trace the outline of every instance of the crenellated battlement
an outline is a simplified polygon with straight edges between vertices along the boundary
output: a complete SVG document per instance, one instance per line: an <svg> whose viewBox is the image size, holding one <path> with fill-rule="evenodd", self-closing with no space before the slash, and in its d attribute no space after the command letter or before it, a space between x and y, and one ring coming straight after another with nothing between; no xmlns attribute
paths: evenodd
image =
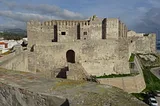
<svg viewBox="0 0 160 106"><path fill-rule="evenodd" d="M43 24L39 21L32 20L28 22L27 21L27 26L35 26Z"/></svg>
<svg viewBox="0 0 160 106"><path fill-rule="evenodd" d="M88 20L82 20L84 21L80 20L54 20L42 22L38 21L30 20L32 21L27 22L27 26L43 26L41 27L46 26L52 26L56 25L61 26L67 26L65 27L70 26L77 26L78 25L83 26L87 26L91 25L90 21Z"/></svg>
<svg viewBox="0 0 160 106"><path fill-rule="evenodd" d="M28 33L36 38L37 36L41 36L41 39L40 37L38 38L42 40L40 41L44 41L44 39L48 39L47 42L49 41L58 42L67 42L79 40L90 40L107 39L112 38L116 39L123 38L127 38L127 28L124 23L123 23L117 18L99 18L94 15L94 16L86 20L53 20L41 22L36 20L32 20L29 22L27 24Z"/></svg>

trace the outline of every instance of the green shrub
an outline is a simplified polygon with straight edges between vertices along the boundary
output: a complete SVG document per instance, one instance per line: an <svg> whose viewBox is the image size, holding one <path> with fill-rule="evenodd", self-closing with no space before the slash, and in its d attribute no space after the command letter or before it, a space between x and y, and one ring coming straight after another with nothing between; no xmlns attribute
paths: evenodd
<svg viewBox="0 0 160 106"><path fill-rule="evenodd" d="M96 76L96 78L111 78L122 77L133 76L138 75L138 73L135 73L131 74L117 74L105 75L105 74L102 76Z"/></svg>
<svg viewBox="0 0 160 106"><path fill-rule="evenodd" d="M136 97L138 99L142 101L144 101L147 96L146 94L142 93L132 93L132 95Z"/></svg>
<svg viewBox="0 0 160 106"><path fill-rule="evenodd" d="M135 54L132 53L129 59L129 62L133 62L134 60Z"/></svg>

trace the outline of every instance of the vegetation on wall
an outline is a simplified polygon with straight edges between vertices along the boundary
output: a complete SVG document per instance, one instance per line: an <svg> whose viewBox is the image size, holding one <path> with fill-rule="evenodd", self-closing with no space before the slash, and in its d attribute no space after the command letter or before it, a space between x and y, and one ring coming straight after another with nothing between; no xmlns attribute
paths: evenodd
<svg viewBox="0 0 160 106"><path fill-rule="evenodd" d="M111 78L122 77L133 76L138 75L138 73L135 73L131 74L117 74L105 75L105 74L102 76L98 76L95 78Z"/></svg>
<svg viewBox="0 0 160 106"><path fill-rule="evenodd" d="M144 54L138 53L137 55L139 58L144 67L159 67L160 65L160 55L158 54L148 53L150 54ZM149 60L145 60L145 59L140 57L140 55L147 56L147 55L151 55L155 57L156 57L155 61L152 61L148 59Z"/></svg>
<svg viewBox="0 0 160 106"><path fill-rule="evenodd" d="M146 97L147 99L147 95L143 93L132 93L132 95L139 99L139 100L144 101L145 99Z"/></svg>
<svg viewBox="0 0 160 106"><path fill-rule="evenodd" d="M132 53L129 59L129 62L133 62L134 60L135 54Z"/></svg>
<svg viewBox="0 0 160 106"><path fill-rule="evenodd" d="M149 36L149 33L145 34L142 36Z"/></svg>

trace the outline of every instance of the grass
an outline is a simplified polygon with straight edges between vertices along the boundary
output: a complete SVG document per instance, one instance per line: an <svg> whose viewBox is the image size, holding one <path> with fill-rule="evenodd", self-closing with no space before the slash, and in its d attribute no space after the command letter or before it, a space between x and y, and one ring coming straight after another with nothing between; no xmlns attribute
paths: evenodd
<svg viewBox="0 0 160 106"><path fill-rule="evenodd" d="M102 76L96 76L96 78L110 78L123 77L134 76L139 74L137 73L133 73L135 74L117 74L105 75L105 74Z"/></svg>
<svg viewBox="0 0 160 106"><path fill-rule="evenodd" d="M151 71L150 72L151 68L159 67L160 65L160 59L158 55L154 54L140 54L143 55L152 55L158 58L154 61L156 62L152 62L148 60L149 61L143 60L145 59L138 57L140 58L144 69L143 70L144 79L146 84L146 89L143 91L148 92L153 91L160 90L160 79L158 79ZM140 55L139 53L138 55Z"/></svg>
<svg viewBox="0 0 160 106"><path fill-rule="evenodd" d="M150 70L152 69L150 68L154 68L160 66L160 59L158 55L154 54L149 54L154 56L158 58L156 60L155 62L147 61L142 58L141 59L139 55L149 55L147 54L138 54L139 58L139 60L140 58L143 66L143 71L144 79L146 84L146 88L140 93L132 93L132 95L136 97L136 98L145 102L149 101L147 100L146 100L148 95L146 94L144 94L146 93L149 92L153 92L157 90L160 90L160 79L159 79L153 74L152 73ZM142 93L144 92L146 92L144 93Z"/></svg>
<svg viewBox="0 0 160 106"><path fill-rule="evenodd" d="M135 54L132 53L129 59L129 62L133 62L134 60Z"/></svg>
<svg viewBox="0 0 160 106"><path fill-rule="evenodd" d="M132 95L136 97L138 99L142 101L144 101L146 97L146 94L142 93L132 93Z"/></svg>
<svg viewBox="0 0 160 106"><path fill-rule="evenodd" d="M53 87L52 90L59 89L62 87L62 88L66 88L76 86L85 84L85 81L84 80L80 81L72 80L61 80L61 81L56 83L56 86Z"/></svg>
<svg viewBox="0 0 160 106"><path fill-rule="evenodd" d="M153 91L160 90L160 79L159 79L154 75L152 74L150 70L152 70L150 69L154 67L145 67L143 70L144 77L146 85L146 89L143 91Z"/></svg>
<svg viewBox="0 0 160 106"><path fill-rule="evenodd" d="M138 99L145 102L146 104L148 100L147 101L148 95L146 94L144 94L148 92L155 92L156 90L160 90L160 79L159 79L155 76L152 74L150 70L152 70L150 69L155 67L144 67L143 72L144 78L146 85L146 87L143 91L143 92L146 92L144 93L140 92L142 93L132 93L132 95L136 97Z"/></svg>

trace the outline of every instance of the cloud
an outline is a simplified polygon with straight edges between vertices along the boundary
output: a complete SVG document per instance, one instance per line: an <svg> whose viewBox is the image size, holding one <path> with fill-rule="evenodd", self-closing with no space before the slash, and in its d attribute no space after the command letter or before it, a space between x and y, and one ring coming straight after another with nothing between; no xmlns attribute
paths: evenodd
<svg viewBox="0 0 160 106"><path fill-rule="evenodd" d="M145 7L138 7L137 10L141 13L146 13L149 9Z"/></svg>
<svg viewBox="0 0 160 106"><path fill-rule="evenodd" d="M23 7L21 8L28 10L37 12L41 14L47 15L51 15L59 17L63 19L81 19L86 18L84 16L78 13L74 12L64 9L62 9L56 6L52 5L45 4L41 4L39 5L23 5Z"/></svg>
<svg viewBox="0 0 160 106"><path fill-rule="evenodd" d="M135 25L133 29L134 29L138 32L144 32L148 33L153 32L155 33L160 34L160 19L159 21L160 17L160 10L159 12L160 8L152 8L148 11L147 11L143 17L143 19L142 17L139 23ZM158 34L158 38L160 38L160 37Z"/></svg>
<svg viewBox="0 0 160 106"><path fill-rule="evenodd" d="M25 23L31 20L37 20L42 21L58 19L84 19L85 17L81 14L76 12L70 11L66 9L63 9L59 7L54 5L42 4L35 5L31 4L19 4L16 2L12 2L8 0L0 0L0 3L4 5L1 5L8 8L9 9L5 10L6 11L0 10L0 15L3 19L4 20L5 18L6 23L0 25L1 30L3 27L6 28L23 28L25 27ZM12 22L15 21L15 23ZM19 12L20 11L22 12ZM13 21L10 21L11 20Z"/></svg>
<svg viewBox="0 0 160 106"><path fill-rule="evenodd" d="M2 3L7 6L11 9L12 9L18 5L14 2L10 2L12 1L8 2L7 0L0 0L0 3Z"/></svg>
<svg viewBox="0 0 160 106"><path fill-rule="evenodd" d="M148 2L151 6L155 8L159 8L160 6L160 1L158 0L148 0Z"/></svg>
<svg viewBox="0 0 160 106"><path fill-rule="evenodd" d="M9 29L13 29L18 28L25 29L26 27L26 23L17 21L8 20L8 22L1 24L0 25L0 30L7 29L5 28Z"/></svg>
<svg viewBox="0 0 160 106"><path fill-rule="evenodd" d="M18 21L25 22L32 20L36 20L43 21L47 20L56 19L57 17L43 15L31 13L25 13L19 12L5 11L0 11L0 16L1 16L13 19Z"/></svg>
<svg viewBox="0 0 160 106"><path fill-rule="evenodd" d="M82 19L87 18L82 15L82 14L75 12L70 11L66 9L61 9L61 8L54 5L42 4L37 5L27 4L18 4L14 2L9 2L2 0L0 0L0 2L1 2L5 5L10 9L23 9L27 11L33 12L33 11L40 14L52 16L59 17L61 19Z"/></svg>
<svg viewBox="0 0 160 106"><path fill-rule="evenodd" d="M5 16L5 22L7 23L0 24L0 28L1 30L7 28L11 29L15 28L19 28L24 29L26 28L26 22L30 21L31 20L35 20L44 21L48 20L57 19L57 17L50 16L37 14L31 13L14 12L11 11L0 11L0 17L1 15L4 19Z"/></svg>
<svg viewBox="0 0 160 106"><path fill-rule="evenodd" d="M158 0L136 0L132 1L124 0L119 1L115 0L110 1L108 0L104 0L98 1L100 0L95 0L89 1L91 0L79 1L72 1L74 0L68 1L59 0L57 1L53 1L60 5L62 1L64 4L65 2L65 6L71 9L73 8L75 10L83 13L85 16L80 13L61 8L57 6L48 4L21 4L17 2L13 2L18 0L0 0L1 5L2 3L4 4L0 6L6 6L4 7L0 7L2 8L0 11L0 16L14 20L19 21L21 24L17 23L19 22L14 23L15 25L19 26L26 22L30 20L40 20L42 21L56 19L84 19L89 17L85 17L90 16L94 14L96 14L100 17L108 17L106 18L112 17L119 18L127 25L129 29L134 30L138 32L154 32L158 29L160 29L160 20L159 22L160 15L160 11L159 13L160 7L160 1ZM2 9L6 9L9 11L2 11ZM106 4L110 4L108 5L106 7ZM121 2L125 2L125 4L123 3ZM9 1L14 1L12 2Z"/></svg>

